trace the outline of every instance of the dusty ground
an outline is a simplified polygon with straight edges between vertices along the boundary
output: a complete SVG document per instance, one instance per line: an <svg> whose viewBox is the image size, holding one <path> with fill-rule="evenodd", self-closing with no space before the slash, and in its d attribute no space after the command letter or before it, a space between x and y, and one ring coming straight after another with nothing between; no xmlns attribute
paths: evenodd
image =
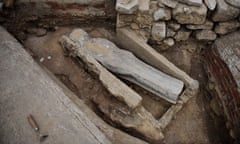
<svg viewBox="0 0 240 144"><path fill-rule="evenodd" d="M95 109L93 102L89 101L90 97L98 96L99 97L108 95L105 89L88 73L84 70L83 65L69 57L66 57L64 52L58 42L59 37L71 31L72 28L60 28L54 32L48 32L44 37L37 37L33 35L29 36L27 40L24 43L26 48L33 56L35 60L48 68L53 73L62 80L65 84L91 107ZM217 131L214 127L213 121L209 114L209 110L206 106L208 104L205 98L206 94L202 89L200 94L190 100L188 104L181 110L165 131L165 138L164 143L169 144L191 144L195 143L202 144L218 144L225 143L219 137ZM202 65L200 54L201 45L191 42L189 43L185 43L178 45L174 48L170 49L164 53L170 60L189 73L196 79L200 80L201 84L205 86L206 78ZM154 100L153 96L149 93L135 86L130 84L136 91L143 95L144 101L144 106L158 119L169 106L169 104ZM86 29L93 37L101 37L103 31L97 28L95 29L88 28ZM192 60L188 58L193 57Z"/></svg>

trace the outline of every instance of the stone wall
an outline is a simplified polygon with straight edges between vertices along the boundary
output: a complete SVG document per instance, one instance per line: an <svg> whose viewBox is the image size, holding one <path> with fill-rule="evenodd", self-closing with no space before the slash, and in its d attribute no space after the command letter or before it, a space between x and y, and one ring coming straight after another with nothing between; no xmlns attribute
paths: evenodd
<svg viewBox="0 0 240 144"><path fill-rule="evenodd" d="M184 41L189 39L189 37L193 37L200 41L214 41L218 37L232 32L236 30L240 27L239 19L240 7L240 2L237 0L117 0L116 9L118 12L117 28L128 27L134 30L138 33L147 41L151 41L151 42L164 45L163 50L167 47L173 46L176 42L180 41Z"/></svg>

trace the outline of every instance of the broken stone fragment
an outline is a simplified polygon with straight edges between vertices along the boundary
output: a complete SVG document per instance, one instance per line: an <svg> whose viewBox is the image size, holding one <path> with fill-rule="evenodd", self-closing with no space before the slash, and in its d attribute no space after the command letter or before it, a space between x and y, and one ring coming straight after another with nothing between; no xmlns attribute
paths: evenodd
<svg viewBox="0 0 240 144"><path fill-rule="evenodd" d="M166 37L174 37L176 34L177 33L170 28L167 28L167 32Z"/></svg>
<svg viewBox="0 0 240 144"><path fill-rule="evenodd" d="M153 17L155 21L162 20L170 20L171 18L171 10L167 8L160 8L154 12Z"/></svg>
<svg viewBox="0 0 240 144"><path fill-rule="evenodd" d="M238 8L233 7L228 4L223 0L216 0L217 2L217 7L214 13L213 12L212 20L216 22L222 22L234 19L235 18L239 15L240 11Z"/></svg>
<svg viewBox="0 0 240 144"><path fill-rule="evenodd" d="M170 22L167 24L168 28L169 28L175 31L179 30L181 27L181 25L175 22L171 22L173 21Z"/></svg>
<svg viewBox="0 0 240 144"><path fill-rule="evenodd" d="M187 4L191 6L201 6L203 4L202 0L176 0L185 4Z"/></svg>
<svg viewBox="0 0 240 144"><path fill-rule="evenodd" d="M98 104L99 109L108 117L114 122L121 125L126 128L130 129L140 134L146 138L146 139L154 141L158 141L163 140L164 136L160 127L161 127L160 123L153 117L151 113L148 112L145 108L141 106L132 111L130 111L123 106L118 104L118 106L115 102L113 106L113 100L105 98L106 97L96 97L94 100L95 103Z"/></svg>
<svg viewBox="0 0 240 144"><path fill-rule="evenodd" d="M202 30L200 29L211 30L212 29L214 24L212 24L214 23L208 20L203 24L197 25L186 25L187 28L191 30Z"/></svg>
<svg viewBox="0 0 240 144"><path fill-rule="evenodd" d="M184 41L188 40L191 34L191 31L183 30L179 30L175 36L176 37L174 37L176 41Z"/></svg>
<svg viewBox="0 0 240 144"><path fill-rule="evenodd" d="M202 5L198 7L192 6L188 6L184 4L178 3L177 7L173 9L173 17L178 23L183 24L203 24L205 22L207 14L207 9L205 5L203 3Z"/></svg>
<svg viewBox="0 0 240 144"><path fill-rule="evenodd" d="M216 0L204 0L205 3L209 10L214 10L215 9L217 4Z"/></svg>
<svg viewBox="0 0 240 144"><path fill-rule="evenodd" d="M199 40L207 40L212 41L216 39L217 37L216 33L211 30L200 30L202 31L197 31L196 34L196 39Z"/></svg>
<svg viewBox="0 0 240 144"><path fill-rule="evenodd" d="M235 7L240 8L240 1L238 0L225 0L227 3Z"/></svg>
<svg viewBox="0 0 240 144"><path fill-rule="evenodd" d="M173 46L175 43L174 39L172 38L168 38L164 40L163 43L167 45L169 47Z"/></svg>
<svg viewBox="0 0 240 144"><path fill-rule="evenodd" d="M238 21L234 20L235 21L222 22L218 23L215 28L214 31L218 34L219 34L223 35L234 31L240 27L240 23Z"/></svg>
<svg viewBox="0 0 240 144"><path fill-rule="evenodd" d="M150 0L139 0L139 11L142 12L148 12L150 7Z"/></svg>
<svg viewBox="0 0 240 144"><path fill-rule="evenodd" d="M116 5L116 9L119 13L126 14L132 14L137 10L139 5L139 1L137 0L117 0Z"/></svg>
<svg viewBox="0 0 240 144"><path fill-rule="evenodd" d="M174 8L177 6L178 2L177 0L160 0L159 3L161 3L167 6L167 7Z"/></svg>
<svg viewBox="0 0 240 144"><path fill-rule="evenodd" d="M157 22L159 23L154 23L152 27L152 32L151 32L153 40L158 41L162 41L166 36L166 26L165 22Z"/></svg>

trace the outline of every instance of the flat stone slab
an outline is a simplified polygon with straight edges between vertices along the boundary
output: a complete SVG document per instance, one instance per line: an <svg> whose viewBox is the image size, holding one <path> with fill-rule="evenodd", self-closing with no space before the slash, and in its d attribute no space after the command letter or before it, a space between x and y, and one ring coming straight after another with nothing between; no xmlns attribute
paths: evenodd
<svg viewBox="0 0 240 144"><path fill-rule="evenodd" d="M20 143L27 144L40 143L33 129L28 125L27 117L30 113L33 115L38 123L41 133L46 133L50 136L43 142L46 144L56 144L63 143L74 144L78 143L97 144L109 144L111 143L105 136L86 116L64 93L63 89L52 80L45 71L40 68L18 42L4 29L0 27L0 83L0 125L2 126L0 130L0 143L4 144L7 143L15 144Z"/></svg>
<svg viewBox="0 0 240 144"><path fill-rule="evenodd" d="M196 6L201 6L203 4L202 0L176 0L178 1L189 5Z"/></svg>
<svg viewBox="0 0 240 144"><path fill-rule="evenodd" d="M187 74L183 71L177 67L166 58L162 55L156 51L143 40L135 33L132 31L128 29L123 28L121 29L117 29L117 39L119 43L117 43L123 47L123 48L128 50L134 53L135 55L156 68L162 71L183 81L190 89L195 90L197 91L199 87L199 82L193 79Z"/></svg>
<svg viewBox="0 0 240 144"><path fill-rule="evenodd" d="M98 61L105 67L112 72L123 78L128 80L150 91L160 97L172 103L176 103L178 97L182 91L184 84L183 82L164 73L148 65L137 58L129 51L119 49L116 45L109 41L105 39L99 38L89 38L87 34L79 37L75 42L78 42L84 50L87 53L92 56ZM80 30L76 29L69 36L75 35Z"/></svg>

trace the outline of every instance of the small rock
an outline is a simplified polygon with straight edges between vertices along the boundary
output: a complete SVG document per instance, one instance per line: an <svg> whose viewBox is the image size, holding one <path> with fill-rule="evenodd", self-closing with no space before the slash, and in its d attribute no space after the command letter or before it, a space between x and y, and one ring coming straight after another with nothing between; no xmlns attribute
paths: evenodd
<svg viewBox="0 0 240 144"><path fill-rule="evenodd" d="M208 20L203 24L199 25L186 25L187 28L191 30L199 30L204 29L207 30L205 29L210 30L212 29L214 24L212 24L214 23Z"/></svg>
<svg viewBox="0 0 240 144"><path fill-rule="evenodd" d="M144 12L148 12L150 7L150 0L139 0L139 11Z"/></svg>
<svg viewBox="0 0 240 144"><path fill-rule="evenodd" d="M152 13L152 16L154 12L160 7L162 6L158 6L158 2L157 1L153 1L151 0L150 3L150 7L149 12L150 16Z"/></svg>
<svg viewBox="0 0 240 144"><path fill-rule="evenodd" d="M176 41L184 41L188 40L191 34L191 31L183 30L179 30L181 31L178 31L174 38L175 38Z"/></svg>
<svg viewBox="0 0 240 144"><path fill-rule="evenodd" d="M142 25L138 25L140 26L138 27L145 28L149 27L150 28L152 24L153 20L153 17L150 15L144 15L141 14L137 15L137 16L135 20L135 21L137 24L141 24Z"/></svg>
<svg viewBox="0 0 240 144"><path fill-rule="evenodd" d="M39 60L41 63L45 60L43 56L42 58L39 59L41 60Z"/></svg>
<svg viewBox="0 0 240 144"><path fill-rule="evenodd" d="M218 23L216 26L214 30L217 34L219 34L223 35L234 31L240 27L240 23L239 22L234 20L235 21L224 22Z"/></svg>
<svg viewBox="0 0 240 144"><path fill-rule="evenodd" d="M40 37L46 35L47 34L47 30L42 28L38 28L36 35Z"/></svg>
<svg viewBox="0 0 240 144"><path fill-rule="evenodd" d="M178 23L183 24L203 24L205 22L207 14L207 9L205 5L203 4L199 7L192 6L188 6L180 3L179 2L177 6L174 10L173 8L173 17Z"/></svg>
<svg viewBox="0 0 240 144"><path fill-rule="evenodd" d="M202 31L197 31L196 34L196 39L199 40L207 40L212 41L216 39L217 37L216 33L211 30L200 30Z"/></svg>
<svg viewBox="0 0 240 144"><path fill-rule="evenodd" d="M204 0L204 1L206 5L210 10L214 10L215 9L217 4L216 0Z"/></svg>
<svg viewBox="0 0 240 144"><path fill-rule="evenodd" d="M160 22L158 23L154 23L152 27L152 32L151 32L153 40L158 41L162 41L166 36L166 26L165 22Z"/></svg>
<svg viewBox="0 0 240 144"><path fill-rule="evenodd" d="M159 2L160 4L160 2L168 7L173 8L175 8L177 6L178 2L179 1L173 0L163 0Z"/></svg>
<svg viewBox="0 0 240 144"><path fill-rule="evenodd" d="M119 13L126 14L131 14L135 12L138 8L139 4L139 1L137 0L117 0L116 5L116 9Z"/></svg>
<svg viewBox="0 0 240 144"><path fill-rule="evenodd" d="M47 59L50 60L53 58L50 56L48 56Z"/></svg>
<svg viewBox="0 0 240 144"><path fill-rule="evenodd" d="M169 22L171 23L168 23L168 27L175 31L179 30L181 27L181 25L177 23L173 22Z"/></svg>
<svg viewBox="0 0 240 144"><path fill-rule="evenodd" d="M217 7L214 13L213 12L212 20L216 22L222 22L231 20L235 18L239 15L240 11L238 8L233 7L229 5L223 0L216 0L217 2Z"/></svg>
<svg viewBox="0 0 240 144"><path fill-rule="evenodd" d="M191 6L201 6L203 4L202 0L177 0L177 1L187 4Z"/></svg>
<svg viewBox="0 0 240 144"><path fill-rule="evenodd" d="M153 17L155 21L162 20L170 20L171 18L171 11L169 9L165 8L160 8L154 12Z"/></svg>
<svg viewBox="0 0 240 144"><path fill-rule="evenodd" d="M172 38L168 38L164 40L163 43L170 47L174 45L175 43L174 39Z"/></svg>
<svg viewBox="0 0 240 144"><path fill-rule="evenodd" d="M139 26L135 23L131 23L130 27L134 30L138 30L139 28Z"/></svg>
<svg viewBox="0 0 240 144"><path fill-rule="evenodd" d="M169 28L167 28L167 32L166 37L174 37L176 33L176 32Z"/></svg>
<svg viewBox="0 0 240 144"><path fill-rule="evenodd" d="M225 0L227 3L235 7L240 8L240 1L238 0Z"/></svg>
<svg viewBox="0 0 240 144"><path fill-rule="evenodd" d="M87 40L89 39L88 33L87 33L81 29L76 29L74 30L70 33L69 38L74 41L78 41L81 45L82 44Z"/></svg>

